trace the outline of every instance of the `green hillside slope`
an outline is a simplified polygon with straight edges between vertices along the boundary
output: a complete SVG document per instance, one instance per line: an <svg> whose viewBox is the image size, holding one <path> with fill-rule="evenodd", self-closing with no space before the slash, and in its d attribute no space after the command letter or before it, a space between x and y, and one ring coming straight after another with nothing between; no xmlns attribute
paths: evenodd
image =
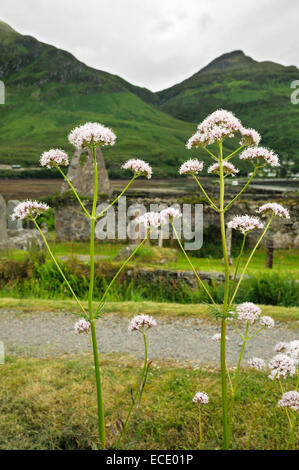
<svg viewBox="0 0 299 470"><path fill-rule="evenodd" d="M299 69L293 66L287 67L271 62L258 62L247 56L241 51L234 52L222 55L190 78L170 88L158 93L159 100L161 109L178 118L198 123L217 108L223 108L233 111L242 121L246 127L252 127L260 131L263 137L262 144L275 149L283 159L286 169L290 160L296 160L297 172L299 168L299 137L298 133L299 111L299 105L292 104L290 98L292 91L290 86L292 81L299 79Z"/></svg>
<svg viewBox="0 0 299 470"><path fill-rule="evenodd" d="M177 176L177 169L181 161L195 155L208 159L203 151L186 151L185 146L186 141L194 132L197 124L209 113L220 107L234 111L246 127L254 127L262 133L263 139L262 143L271 147L279 153L284 163L281 175L286 174L289 161L295 160L299 171L299 139L297 130L299 114L299 105L291 105L290 96L291 92L290 83L299 78L299 70L295 67L287 67L269 62L258 62L244 55L242 51L237 51L221 56L187 80L170 88L157 93L132 85L118 76L90 68L65 51L40 42L32 37L19 34L6 24L0 21L0 79L6 84L6 104L0 106L0 163L10 164L17 163L27 166L36 165L40 154L51 147L62 147L72 154L73 148L68 144L66 136L73 127L88 121L97 121L112 128L117 135L117 142L114 147L105 149L106 163L111 176L116 177L122 175L119 169L120 163L133 156L143 158L153 166L155 177ZM237 166L244 170L248 164L239 162ZM226 145L228 149L236 143L229 140Z"/></svg>
<svg viewBox="0 0 299 470"><path fill-rule="evenodd" d="M106 162L112 176L120 175L119 164L131 156L138 156L147 160L153 165L156 176L176 175L179 162L189 156L184 143L193 131L194 126L171 117L143 99L155 101L154 95L148 90L133 86L119 77L90 68L77 60L71 54L40 42L31 37L19 35L7 25L0 23L0 79L4 81L6 88L6 103L0 107L0 163L18 163L29 166L36 163L41 152L51 147L62 147L72 153L73 149L68 143L66 137L73 127L88 121L98 121L112 128L117 135L117 143L114 147L105 149Z"/></svg>

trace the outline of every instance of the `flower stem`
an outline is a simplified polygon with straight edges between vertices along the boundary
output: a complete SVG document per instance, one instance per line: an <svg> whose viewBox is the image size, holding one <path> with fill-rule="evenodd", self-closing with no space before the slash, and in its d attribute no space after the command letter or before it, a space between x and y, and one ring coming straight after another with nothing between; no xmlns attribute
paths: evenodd
<svg viewBox="0 0 299 470"><path fill-rule="evenodd" d="M218 159L207 147L203 147L205 151L206 150L209 154L214 160L218 161Z"/></svg>
<svg viewBox="0 0 299 470"><path fill-rule="evenodd" d="M219 210L217 206L215 204L207 194L204 189L203 187L196 176L197 175L193 175L194 178L198 185L200 189L203 193L205 197L214 210L217 210L215 211L219 212Z"/></svg>
<svg viewBox="0 0 299 470"><path fill-rule="evenodd" d="M85 207L78 194L70 180L67 177L58 165L56 164L55 166L59 171L62 175L73 192L83 210L86 216L90 219L91 216Z"/></svg>
<svg viewBox="0 0 299 470"><path fill-rule="evenodd" d="M236 265L235 270L233 281L234 282L236 281L239 265L243 252L245 244L247 234L245 233L243 237L242 245L240 251L237 261Z"/></svg>
<svg viewBox="0 0 299 470"><path fill-rule="evenodd" d="M223 160L225 161L230 159L231 158L237 153L245 146L243 145L242 145L226 157Z"/></svg>
<svg viewBox="0 0 299 470"><path fill-rule="evenodd" d="M101 213L96 216L96 220L97 219L103 216L103 214L109 210L120 198L127 190L133 182L137 177L135 174L133 177L123 190L111 204L101 211Z"/></svg>
<svg viewBox="0 0 299 470"><path fill-rule="evenodd" d="M94 256L95 234L95 217L98 189L98 176L96 154L95 146L91 147L94 163L94 193L91 218L90 219L90 280L88 298L89 322L90 320L93 353L94 361L97 396L98 422L98 427L100 447L105 450L105 429L104 410L102 392L101 376L96 334L95 325L95 321L93 315L93 309L92 305L93 299L94 277Z"/></svg>
<svg viewBox="0 0 299 470"><path fill-rule="evenodd" d="M212 296L209 291L206 287L205 285L198 275L195 268L192 263L185 250L180 240L177 232L173 223L171 223L173 230L179 245L183 253L192 269L198 281L201 286L205 291L215 307L216 307L218 311L218 307L215 302Z"/></svg>
<svg viewBox="0 0 299 470"><path fill-rule="evenodd" d="M239 288L244 276L250 262L255 252L266 233L272 221L273 217L274 216L271 216L263 232L253 249L243 269L240 277L236 287L230 301L230 305L232 305Z"/></svg>
<svg viewBox="0 0 299 470"><path fill-rule="evenodd" d="M219 142L219 165L220 187L220 218L221 234L225 276L223 307L223 316L221 322L221 344L220 353L221 371L222 393L222 407L223 429L223 446L224 450L227 450L229 445L228 426L227 417L227 388L226 365L226 313L228 304L229 292L229 265L226 241L224 211L224 192L225 188L224 179L223 165L222 142Z"/></svg>
<svg viewBox="0 0 299 470"><path fill-rule="evenodd" d="M202 421L201 412L201 408L202 407L198 406L198 419L199 435L199 441L200 439L199 446L199 450L202 450Z"/></svg>
<svg viewBox="0 0 299 470"><path fill-rule="evenodd" d="M225 208L224 211L227 211L229 208L239 197L245 190L248 186L254 177L257 171L258 167L255 167L253 172L249 179L242 189L230 202Z"/></svg>
<svg viewBox="0 0 299 470"><path fill-rule="evenodd" d="M144 349L145 354L144 355L144 364L141 377L139 389L139 395L138 399L137 408L138 409L141 399L145 384L144 381L146 376L148 357L147 341L145 332L143 330Z"/></svg>
<svg viewBox="0 0 299 470"><path fill-rule="evenodd" d="M291 432L290 434L290 438L287 445L286 450L290 449L289 448L290 442L292 445L292 449L295 450L295 432L297 416L296 411L292 411L291 413L291 417L289 421L290 423L290 428ZM298 366L296 373L297 375L295 389L297 391L299 384L299 368Z"/></svg>
<svg viewBox="0 0 299 470"><path fill-rule="evenodd" d="M141 398L145 383L144 383L146 375L148 356L147 344L146 335L144 331L142 331L144 343L144 363L140 380L139 385L134 396L123 426L123 428L117 440L115 448L118 449L121 440L126 430L129 419L132 412L135 404L137 404L136 409L138 408ZM138 399L138 404L137 402Z"/></svg>
<svg viewBox="0 0 299 470"><path fill-rule="evenodd" d="M37 229L41 235L47 249L49 253L57 268L64 280L66 284L83 313L86 319L87 317L88 319L88 315L85 309L73 290L65 276L61 268L52 251L42 231L34 218L31 218Z"/></svg>
<svg viewBox="0 0 299 470"><path fill-rule="evenodd" d="M294 449L295 451L295 436L296 418L296 412L294 411L292 411L291 426L291 434L290 439L293 451Z"/></svg>
<svg viewBox="0 0 299 470"><path fill-rule="evenodd" d="M242 359L245 347L248 338L248 334L249 324L247 321L245 333L239 357L235 374L233 383L231 401L230 405L229 420L228 419L229 425L228 424L229 430L229 441L231 437L231 427L233 411L235 397L237 389L239 373Z"/></svg>
<svg viewBox="0 0 299 470"><path fill-rule="evenodd" d="M150 229L146 236L142 241L134 250L131 254L125 261L119 269L111 281L103 295L101 299L98 307L96 311L95 316L97 315L108 293L114 282L125 267L128 263L134 256L139 249L146 241L147 240L150 233Z"/></svg>

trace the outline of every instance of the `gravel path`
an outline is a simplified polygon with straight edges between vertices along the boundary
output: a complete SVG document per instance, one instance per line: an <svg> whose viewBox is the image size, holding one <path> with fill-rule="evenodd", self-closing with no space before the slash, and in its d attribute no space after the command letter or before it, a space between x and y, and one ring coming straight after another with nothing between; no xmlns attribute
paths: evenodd
<svg viewBox="0 0 299 470"><path fill-rule="evenodd" d="M84 353L91 350L89 339L86 335L75 335L73 326L76 318L69 313L44 312L29 314L23 314L17 311L0 309L0 340L4 342L6 352L20 356L41 357L58 356L68 354ZM212 343L211 338L217 331L216 323L190 318L164 318L158 319L158 326L148 332L149 357L153 358L182 361L186 360L201 364L210 365L218 364L219 358L219 344ZM143 356L143 344L141 336L136 332L132 333L128 331L128 319L120 317L116 314L110 314L97 322L97 327L100 351L107 353L118 352L130 354L139 358ZM299 335L299 328L289 328L279 323L274 329L264 330L247 344L244 359L254 356L269 359L273 354L273 348L277 342L298 339ZM229 338L227 354L228 364L235 364L241 345L241 338L229 326L228 333Z"/></svg>

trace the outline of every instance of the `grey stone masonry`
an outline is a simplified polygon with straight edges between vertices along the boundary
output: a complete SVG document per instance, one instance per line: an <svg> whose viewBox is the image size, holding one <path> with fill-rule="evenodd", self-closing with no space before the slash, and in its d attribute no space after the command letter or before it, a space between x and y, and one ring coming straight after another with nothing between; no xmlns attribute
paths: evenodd
<svg viewBox="0 0 299 470"><path fill-rule="evenodd" d="M76 150L72 158L67 174L68 179L72 182L77 192L81 195L92 197L94 190L94 170L92 154L90 149L85 149L83 150ZM110 183L102 152L100 147L96 148L96 153L98 168L98 193L110 195L111 193ZM63 193L70 190L69 185L64 181L61 188L61 193Z"/></svg>
<svg viewBox="0 0 299 470"><path fill-rule="evenodd" d="M6 219L7 212L6 211L6 203L2 195L0 195L0 249L2 245L4 248L6 244L8 239L6 224L7 224Z"/></svg>
<svg viewBox="0 0 299 470"><path fill-rule="evenodd" d="M274 239L274 248L299 248L299 226L298 217L299 211L298 198L294 197L290 197L286 200L280 196L275 198L272 196L270 200L282 204L290 210L290 219L275 218L267 235L263 240L261 244L265 244L268 236ZM89 222L86 217L80 213L80 207L76 201L72 200L68 204L55 207L55 226L57 239L61 241L80 241L89 240L89 235L90 229ZM140 203L145 205L146 210L150 210L150 206L153 202L158 205L165 204L168 206L180 204L181 209L186 201L182 197L174 196L166 196L155 197L145 193L140 197L133 193L128 192L127 197L127 208L132 204ZM227 213L225 218L227 222L237 215L247 214L256 215L256 209L266 201L259 196L251 194L250 198L237 201ZM211 226L219 227L219 215L204 203L203 214L203 235L205 244L205 230ZM261 231L254 231L247 236L251 245L255 243L261 234ZM120 193L115 193L106 200L99 201L98 205L102 202L112 203L113 198ZM118 203L114 206L117 224L118 211ZM89 211L91 210L91 202L87 201L86 206ZM131 219L126 215L127 223ZM194 219L194 210L192 216Z"/></svg>
<svg viewBox="0 0 299 470"><path fill-rule="evenodd" d="M15 200L9 200L7 205L8 219L7 224L7 228L10 230L22 230L23 226L21 218L13 221L11 218L12 212L13 214L14 209L19 203L21 201Z"/></svg>
<svg viewBox="0 0 299 470"><path fill-rule="evenodd" d="M88 241L90 237L90 222L85 215L80 214L80 207L76 200L68 201L66 205L55 207L55 223L56 241ZM91 202L83 201L87 210L91 212L92 205Z"/></svg>

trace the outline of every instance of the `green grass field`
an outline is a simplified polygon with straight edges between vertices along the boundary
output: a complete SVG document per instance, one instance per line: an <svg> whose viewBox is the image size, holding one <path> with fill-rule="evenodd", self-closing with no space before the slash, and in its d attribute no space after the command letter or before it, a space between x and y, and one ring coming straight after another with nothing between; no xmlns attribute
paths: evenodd
<svg viewBox="0 0 299 470"><path fill-rule="evenodd" d="M172 262L171 250L167 249L160 250L155 246L155 251L148 249L152 247L146 247L141 249L139 254L132 261L133 265L145 264L152 267L162 267L167 269L186 270L191 270L190 266L183 253L178 248L176 260ZM299 250L294 249L290 250L285 249L275 250L274 259L273 272L282 273L288 272L293 275L299 275ZM221 259L211 257L203 258L192 256L192 250L188 254L194 266L200 271L208 271L223 272L223 264ZM55 251L58 256L64 256L72 254L85 255L89 254L89 245L85 243L77 243L72 245L71 243L64 243L55 245ZM271 271L265 267L265 249L261 248L255 254L252 261L249 266L248 273L254 274ZM96 244L96 254L100 256L107 256L107 260L112 261L120 249L124 245L106 244ZM243 267L247 259L246 253L240 263L240 267ZM162 266L160 262L162 258L166 259ZM233 260L234 266L236 261L236 256ZM168 261L167 257L171 258Z"/></svg>
<svg viewBox="0 0 299 470"><path fill-rule="evenodd" d="M138 302L130 301L121 302L109 301L105 303L103 311L107 315L115 313L119 313L129 319L134 316L140 314L147 314L159 317L164 317L168 318L175 317L191 317L203 319L207 321L215 321L215 317L211 313L210 306L205 304L185 304L143 301ZM56 312L67 311L81 313L75 301L71 299L63 300L54 300L30 298L23 299L8 297L4 297L0 299L0 309L12 309L18 311L22 314L37 312ZM284 307L268 305L260 305L264 315L268 315L281 322L287 322L290 327L296 326L299 318L299 307ZM82 301L82 304L87 308L87 301ZM96 301L93 306L97 306Z"/></svg>
<svg viewBox="0 0 299 470"><path fill-rule="evenodd" d="M8 357L6 364L0 366L0 449L93 449L97 443L96 400L91 358L83 357L39 360ZM210 397L210 402L203 410L203 449L221 449L221 408L220 375L218 370L196 370L185 365L154 362L151 367L138 415L133 416L120 448L125 449L199 449L199 439L197 417L197 408L191 401L197 390L206 391ZM128 356L109 355L101 357L106 418L107 447L111 449L115 446L117 429L115 423L119 416L124 419L130 403L130 390L138 385L141 363ZM232 445L232 449L246 449L250 426L259 409L263 394L270 381L265 374L242 371L239 392L236 397ZM251 449L285 449L289 441L288 422L284 411L277 406L281 392L278 384L266 401L258 423L254 428ZM289 387L294 387L294 380L289 380Z"/></svg>
<svg viewBox="0 0 299 470"><path fill-rule="evenodd" d="M145 266L153 268L171 269L178 270L191 270L190 265L179 248L175 254L172 249L160 249L156 247L145 247L140 250L130 263L133 266ZM289 274L299 278L299 250L295 249L290 250L286 249L275 250L274 255L274 264L271 270L265 267L265 249L261 248L255 254L249 266L248 274L274 273L281 274ZM86 256L86 263L88 260L89 247L88 243L83 242L69 243L52 243L52 248L57 257ZM112 243L97 243L95 247L95 253L97 261L110 262L117 264L114 260L121 248L125 246L124 244ZM223 264L221 259L212 257L200 258L192 255L192 250L188 254L195 268L200 271L223 272ZM27 251L15 250L8 252L0 252L0 259L8 256L12 259L24 259L27 255ZM239 264L242 269L249 255L245 253ZM233 256L233 265L230 269L233 271L236 260ZM161 265L161 259L165 261Z"/></svg>

